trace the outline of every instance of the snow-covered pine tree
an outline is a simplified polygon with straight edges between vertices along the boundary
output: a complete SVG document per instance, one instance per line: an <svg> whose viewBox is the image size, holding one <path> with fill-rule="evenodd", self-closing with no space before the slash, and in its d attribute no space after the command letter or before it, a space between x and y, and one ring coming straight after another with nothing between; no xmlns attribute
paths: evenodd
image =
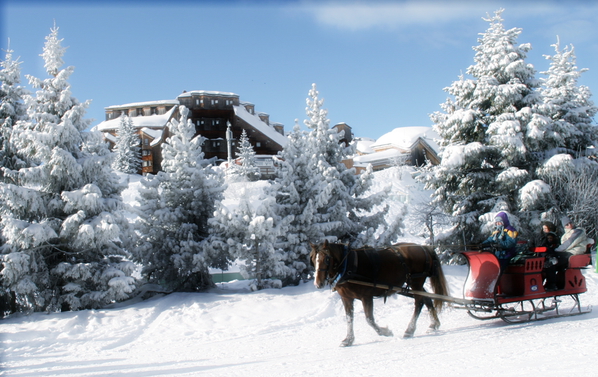
<svg viewBox="0 0 598 377"><path fill-rule="evenodd" d="M81 103L72 96L68 79L75 68L61 69L64 50L58 37L58 28L54 26L46 40L42 55L49 78L42 80L28 75L30 84L38 89L34 96L24 96L29 119L15 123L13 130L13 144L22 154L29 167L8 172L16 184L0 183L0 196L2 216L2 234L6 242L2 247L2 288L13 293L15 311L47 311L101 307L106 304L128 298L136 284L131 275L136 266L126 260L127 253L120 239L126 220L121 212L120 187L108 164L109 155L104 147L102 156L90 151L103 149L95 137L84 132L91 122L83 118L89 102Z"/></svg>
<svg viewBox="0 0 598 377"><path fill-rule="evenodd" d="M112 166L115 170L125 173L132 174L136 174L140 172L141 166L141 152L140 141L132 121L127 115L123 114L120 118L120 122L117 132L116 144L113 151L114 153L114 158Z"/></svg>
<svg viewBox="0 0 598 377"><path fill-rule="evenodd" d="M375 245L377 241L375 234L382 231L386 226L384 217L385 209L381 204L387 195L386 191L366 196L367 191L371 184L371 170L357 176L354 169L348 169L343 162L352 152L351 148L339 142L344 136L335 129L330 129L326 110L322 109L323 102L320 98L315 83L308 94L306 112L308 118L304 123L311 131L303 132L296 124L286 147L281 153L281 165L278 178L272 188L276 194L280 217L294 216L288 231L283 235L281 247L287 252L286 262L293 272L289 282L295 282L309 274L309 242L318 243L326 240L349 243L354 247L366 244Z"/></svg>
<svg viewBox="0 0 598 377"><path fill-rule="evenodd" d="M232 212L221 203L214 217L209 221L212 228L211 246L215 248L225 248L230 254L231 259L238 259L244 263L240 265L242 274L248 278L255 278L254 289L261 289L266 287L277 286L274 282L279 281L274 279L284 278L290 274L284 260L284 251L278 247L278 240L288 229L288 225L293 216L282 219L276 215L277 207L275 198L266 190L257 201L251 201L247 195L243 195L238 207ZM266 278L270 282L266 284Z"/></svg>
<svg viewBox="0 0 598 377"><path fill-rule="evenodd" d="M6 52L5 59L0 62L0 167L0 181L10 181L10 179L4 177L3 167L10 169L16 169L25 165L16 154L18 154L11 142L11 138L13 127L17 121L26 119L26 109L23 98L29 93L24 87L20 85L21 79L20 61L13 59L13 51L9 48Z"/></svg>
<svg viewBox="0 0 598 377"><path fill-rule="evenodd" d="M255 181L259 179L261 174L259 168L256 164L255 152L248 138L245 130L243 130L239 142L238 150L236 155L240 160L240 165L233 163L229 169L231 175L242 177L244 179L250 181Z"/></svg>
<svg viewBox="0 0 598 377"><path fill-rule="evenodd" d="M593 117L598 111L591 98L590 88L578 84L578 78L588 69L578 69L573 45L560 49L560 42L557 36L557 42L553 45L556 54L544 56L551 61L548 71L541 72L548 77L543 79L541 91L543 95L543 102L539 109L551 120L540 141L545 144L544 162L536 171L542 185L531 186L526 192L526 205L542 210L542 217L554 221L558 219L560 213L564 213L574 219L576 225L583 227L595 237L596 222L595 209L595 189L598 185L598 163L585 157L595 153L598 137L598 129L593 121Z"/></svg>
<svg viewBox="0 0 598 377"><path fill-rule="evenodd" d="M169 125L170 136L162 146L163 160L163 170L156 175L148 174L141 182L143 187L140 191L140 218L140 242L135 252L135 259L143 265L143 275L149 283L157 283L170 290L183 291L194 291L213 286L208 269L218 257L204 251L204 243L209 232L208 221L214 214L215 202L221 200L225 188L223 174L213 168L202 152L202 145L205 139L201 136L195 136L195 128L188 116L189 109L180 106L180 120L173 120Z"/></svg>
<svg viewBox="0 0 598 377"><path fill-rule="evenodd" d="M501 16L502 9L486 19L490 24L489 29L478 38L479 45L475 47L475 64L467 68L467 74L474 78L468 79L462 76L445 90L452 96L442 106L443 112L436 112L430 116L440 137L442 163L426 176L427 187L435 190L433 197L455 220L454 242L464 243L475 242L481 232L480 223L490 222L495 212L504 211L514 215L518 211L519 189L534 178L534 172L541 160L540 149L532 147L550 122L536 110L539 101L538 84L533 66L525 62L527 52L532 48L529 44L517 45L517 38L521 32L520 28L504 29ZM524 225L518 223L517 216L512 217L515 226Z"/></svg>
<svg viewBox="0 0 598 377"><path fill-rule="evenodd" d="M586 86L578 84L578 80L587 69L579 69L576 65L576 57L574 47L570 45L560 50L560 41L557 36L557 41L553 46L555 50L555 55L544 55L551 62L548 71L541 72L548 77L543 79L543 85L541 89L543 101L541 108L543 112L552 121L551 128L545 132L543 140L552 154L561 153L567 153L575 158L586 155L589 147L593 146L598 137L598 130L592 119L598 110L591 99L590 89Z"/></svg>

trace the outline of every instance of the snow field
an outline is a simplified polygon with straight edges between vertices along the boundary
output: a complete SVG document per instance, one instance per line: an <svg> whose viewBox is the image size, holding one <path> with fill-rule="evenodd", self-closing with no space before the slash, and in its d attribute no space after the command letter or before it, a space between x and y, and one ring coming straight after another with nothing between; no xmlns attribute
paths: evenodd
<svg viewBox="0 0 598 377"><path fill-rule="evenodd" d="M317 291L311 282L292 287L251 292L246 288L247 282L219 283L218 288L206 293L176 293L139 302L126 302L107 309L12 317L0 322L3 370L9 376L271 376L343 376L352 375L375 376L428 376L446 374L497 376L527 376L538 373L544 376L581 375L592 375L596 340L598 333L598 316L595 311L584 315L509 326L500 320L478 321L468 316L464 310L446 308L441 315L442 329L436 334L426 334L429 321L427 310L422 311L414 339L402 339L413 310L413 300L402 296L390 296L385 304L381 298L375 301L375 315L379 325L390 327L395 337L380 337L366 323L361 304L356 302L354 347L338 347L346 332L344 312L339 296L328 288ZM453 297L461 297L462 284L467 272L465 266L444 266ZM582 304L596 306L598 299L598 275L589 269L585 271L589 291L581 296Z"/></svg>

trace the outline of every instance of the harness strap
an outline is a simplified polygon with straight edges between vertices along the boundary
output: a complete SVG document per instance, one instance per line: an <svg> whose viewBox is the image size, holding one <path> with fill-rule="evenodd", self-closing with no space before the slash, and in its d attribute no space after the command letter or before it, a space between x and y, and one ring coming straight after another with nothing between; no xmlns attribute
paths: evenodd
<svg viewBox="0 0 598 377"><path fill-rule="evenodd" d="M352 258L355 253L354 251L350 251L346 245L343 248L343 257L340 263L343 266L339 270L336 276L332 279L331 286L332 290L334 290L336 285L345 281L350 277L345 275L351 275L351 271L348 272L347 269L349 264L347 259L355 259L355 266L356 264L356 258Z"/></svg>

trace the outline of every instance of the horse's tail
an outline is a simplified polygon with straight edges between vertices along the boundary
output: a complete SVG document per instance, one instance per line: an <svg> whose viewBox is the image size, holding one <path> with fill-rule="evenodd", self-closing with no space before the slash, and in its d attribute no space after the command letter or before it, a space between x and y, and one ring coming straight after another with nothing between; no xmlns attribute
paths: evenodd
<svg viewBox="0 0 598 377"><path fill-rule="evenodd" d="M425 249L430 253L432 258L433 268L430 278L431 285L435 294L446 296L449 296L449 287L442 269L441 263L436 253L431 246ZM434 299L434 305L435 309L439 312L441 311L445 302L444 300Z"/></svg>

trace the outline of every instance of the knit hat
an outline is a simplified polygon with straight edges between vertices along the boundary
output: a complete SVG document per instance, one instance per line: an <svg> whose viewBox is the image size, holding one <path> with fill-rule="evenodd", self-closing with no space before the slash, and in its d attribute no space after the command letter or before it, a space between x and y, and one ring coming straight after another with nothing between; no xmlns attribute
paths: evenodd
<svg viewBox="0 0 598 377"><path fill-rule="evenodd" d="M569 217L565 216L562 216L561 219L562 226L564 227L569 224L572 223Z"/></svg>

